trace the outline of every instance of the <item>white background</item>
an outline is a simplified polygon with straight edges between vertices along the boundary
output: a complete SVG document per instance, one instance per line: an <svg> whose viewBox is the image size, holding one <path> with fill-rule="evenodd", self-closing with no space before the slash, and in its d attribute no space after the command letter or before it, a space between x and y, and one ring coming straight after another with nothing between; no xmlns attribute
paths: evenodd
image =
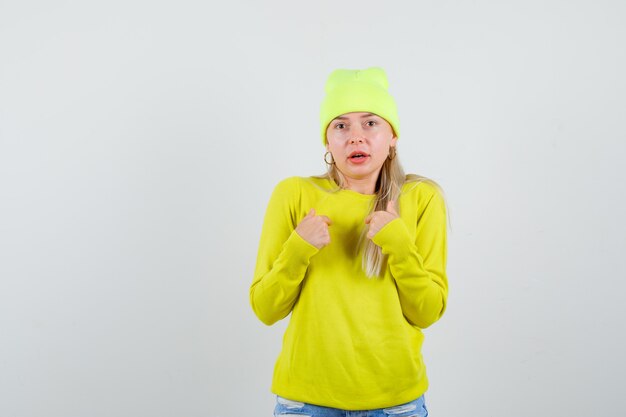
<svg viewBox="0 0 626 417"><path fill-rule="evenodd" d="M445 189L450 209L448 270L450 285L448 312L426 332L424 354L431 385L425 397L432 416L622 416L625 379L624 297L626 113L626 3L622 1L326 1L316 2L276 1L7 1L0 2L0 415L9 417L186 416L220 417L271 416L275 397L268 391L286 320L268 328L253 315L248 298L263 216L272 188L283 177L324 173L325 168L317 118L326 77L335 68L384 67L399 108L401 131L398 152L406 171L436 179Z"/></svg>

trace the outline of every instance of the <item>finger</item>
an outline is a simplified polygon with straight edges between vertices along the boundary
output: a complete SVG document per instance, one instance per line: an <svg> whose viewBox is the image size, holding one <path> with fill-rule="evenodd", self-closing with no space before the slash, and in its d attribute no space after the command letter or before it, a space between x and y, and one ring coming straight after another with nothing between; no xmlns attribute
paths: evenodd
<svg viewBox="0 0 626 417"><path fill-rule="evenodd" d="M395 215L397 215L397 212L395 208L395 202L392 200L391 200L387 203L387 207L386 211L387 211Z"/></svg>
<svg viewBox="0 0 626 417"><path fill-rule="evenodd" d="M332 223L329 217L328 217L324 215L320 215L322 216L318 216L328 225L331 225Z"/></svg>
<svg viewBox="0 0 626 417"><path fill-rule="evenodd" d="M368 224L370 223L372 216L372 214L371 214L367 216L365 220L365 223Z"/></svg>
<svg viewBox="0 0 626 417"><path fill-rule="evenodd" d="M314 208L311 208L309 212L306 217L310 217L315 216L315 212Z"/></svg>

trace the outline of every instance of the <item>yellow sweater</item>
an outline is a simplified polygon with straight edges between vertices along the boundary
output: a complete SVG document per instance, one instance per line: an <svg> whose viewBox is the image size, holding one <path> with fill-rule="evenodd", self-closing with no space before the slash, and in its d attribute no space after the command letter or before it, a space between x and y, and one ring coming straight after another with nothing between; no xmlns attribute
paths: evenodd
<svg viewBox="0 0 626 417"><path fill-rule="evenodd" d="M362 194L351 190L329 191L335 185L330 180L311 177L290 177L279 182L272 193L264 219L253 282L250 288L250 302L255 313L263 323L270 325L292 313L283 340L282 350L275 365L272 392L288 399L347 410L361 410L387 407L415 400L427 390L428 383L421 352L423 329L437 321L445 311L448 289L446 270L446 211L443 197L431 183L406 182L396 206L400 216L385 225L372 239L388 257L383 278L367 278L361 266L363 249L356 246L375 196ZM294 229L311 209L331 219L330 244L319 250L301 237Z"/></svg>

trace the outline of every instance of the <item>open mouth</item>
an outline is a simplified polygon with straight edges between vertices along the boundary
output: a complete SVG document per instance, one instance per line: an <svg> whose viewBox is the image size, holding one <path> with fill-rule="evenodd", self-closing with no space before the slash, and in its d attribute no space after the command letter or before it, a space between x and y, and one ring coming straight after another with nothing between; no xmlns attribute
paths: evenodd
<svg viewBox="0 0 626 417"><path fill-rule="evenodd" d="M356 161L365 159L370 156L366 153L362 152L355 152L351 154L350 153L349 159Z"/></svg>

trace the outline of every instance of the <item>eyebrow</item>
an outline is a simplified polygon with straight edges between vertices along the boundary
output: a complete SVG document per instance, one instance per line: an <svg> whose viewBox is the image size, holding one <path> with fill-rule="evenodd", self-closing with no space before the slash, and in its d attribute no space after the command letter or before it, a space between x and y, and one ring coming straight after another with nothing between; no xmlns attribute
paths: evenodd
<svg viewBox="0 0 626 417"><path fill-rule="evenodd" d="M361 116L361 118L364 118L372 116L377 116L377 115L372 113L368 113L366 114ZM344 120L348 119L348 117L340 116L332 120Z"/></svg>

